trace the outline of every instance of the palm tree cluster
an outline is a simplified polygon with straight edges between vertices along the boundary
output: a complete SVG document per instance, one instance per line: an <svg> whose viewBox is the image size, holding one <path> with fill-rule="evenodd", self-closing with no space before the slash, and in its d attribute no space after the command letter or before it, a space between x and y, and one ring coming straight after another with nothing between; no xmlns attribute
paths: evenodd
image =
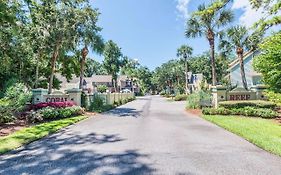
<svg viewBox="0 0 281 175"><path fill-rule="evenodd" d="M231 27L228 25L233 21L234 17L232 10L228 9L228 4L232 1L228 0L217 0L208 5L204 4L200 5L197 10L191 16L187 21L185 36L188 38L205 37L208 41L210 49L210 61L212 69L212 84L213 86L217 85L218 80L217 77L215 53L215 47L216 43L219 43L219 48L223 54L229 54L234 49L239 59L241 71L241 75L244 88L248 89L245 75L244 66L243 56L246 50L256 50L258 42L262 36L262 32L257 32L255 31L251 32L244 26L239 25ZM218 42L215 41L219 38Z"/></svg>

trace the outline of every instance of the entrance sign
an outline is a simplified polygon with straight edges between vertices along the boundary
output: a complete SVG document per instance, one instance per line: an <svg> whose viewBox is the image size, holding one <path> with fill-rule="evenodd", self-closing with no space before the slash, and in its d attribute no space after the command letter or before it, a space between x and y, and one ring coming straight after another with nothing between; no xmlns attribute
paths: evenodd
<svg viewBox="0 0 281 175"><path fill-rule="evenodd" d="M57 91L51 94L48 94L48 91L45 89L33 89L32 92L32 102L33 104L37 104L43 102L64 102L71 101L75 102L78 106L81 106L81 95L82 91L79 89L74 89L66 90L65 94L64 92Z"/></svg>
<svg viewBox="0 0 281 175"><path fill-rule="evenodd" d="M227 88L221 85L216 86L212 87L213 102L213 106L217 108L219 106L219 102L222 101L237 101L256 100L265 100L266 98L264 94L264 90L267 88L264 86L255 86L250 89L252 90L245 90L245 89L240 87L236 88L231 91L227 90Z"/></svg>

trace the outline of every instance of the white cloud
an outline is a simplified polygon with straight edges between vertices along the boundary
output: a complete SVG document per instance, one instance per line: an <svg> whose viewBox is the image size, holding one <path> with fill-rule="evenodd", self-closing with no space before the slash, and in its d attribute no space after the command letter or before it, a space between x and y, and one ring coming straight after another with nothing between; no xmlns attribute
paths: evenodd
<svg viewBox="0 0 281 175"><path fill-rule="evenodd" d="M240 16L239 21L241 24L246 26L247 27L252 27L252 25L260 19L266 15L262 12L262 9L257 10L252 8L250 2L247 0L234 0L232 7L233 10L238 10L238 9L243 11L243 14Z"/></svg>
<svg viewBox="0 0 281 175"><path fill-rule="evenodd" d="M185 19L187 19L189 16L188 6L191 0L176 0L177 3L176 8L180 16L181 17Z"/></svg>

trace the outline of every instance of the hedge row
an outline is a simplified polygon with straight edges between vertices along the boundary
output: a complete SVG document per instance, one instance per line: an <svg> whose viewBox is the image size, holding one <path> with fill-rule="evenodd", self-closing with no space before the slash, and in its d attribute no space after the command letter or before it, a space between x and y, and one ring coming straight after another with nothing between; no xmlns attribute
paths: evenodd
<svg viewBox="0 0 281 175"><path fill-rule="evenodd" d="M274 118L278 116L278 113L272 110L273 109L261 108L254 107L246 106L248 107L238 108L234 108L230 109L222 107L216 108L218 109L212 108L204 108L202 111L203 114L208 115L237 115L255 117L270 118Z"/></svg>
<svg viewBox="0 0 281 175"><path fill-rule="evenodd" d="M29 121L32 122L39 122L45 120L52 120L64 118L68 118L70 117L84 114L84 109L79 106L71 106L73 107L57 108L51 107L47 107L40 109L36 111L32 111L28 116Z"/></svg>
<svg viewBox="0 0 281 175"><path fill-rule="evenodd" d="M250 101L227 101L219 102L219 106L222 107L229 109L238 108L248 107L265 108L270 108L272 109L276 107L276 104L272 102L268 101L257 100L254 100Z"/></svg>

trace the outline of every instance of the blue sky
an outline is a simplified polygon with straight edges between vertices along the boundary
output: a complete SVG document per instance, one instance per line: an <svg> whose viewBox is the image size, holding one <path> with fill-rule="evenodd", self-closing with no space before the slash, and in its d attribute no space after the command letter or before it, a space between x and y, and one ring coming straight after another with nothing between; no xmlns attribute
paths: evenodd
<svg viewBox="0 0 281 175"><path fill-rule="evenodd" d="M196 10L197 6L207 0L124 0L89 0L94 8L98 8L101 14L99 20L99 24L103 29L101 33L105 40L112 40L118 44L122 49L122 53L134 59L138 59L140 63L152 69L171 59L176 58L176 51L179 46L183 44L188 44L194 48L194 56L208 50L208 43L204 38L198 39L188 39L184 37L185 21L192 11ZM251 9L248 0L234 0L234 4L229 7L236 11L235 23L239 22L249 26L261 15L260 12L256 12ZM99 61L103 60L102 56L91 54L91 57Z"/></svg>

